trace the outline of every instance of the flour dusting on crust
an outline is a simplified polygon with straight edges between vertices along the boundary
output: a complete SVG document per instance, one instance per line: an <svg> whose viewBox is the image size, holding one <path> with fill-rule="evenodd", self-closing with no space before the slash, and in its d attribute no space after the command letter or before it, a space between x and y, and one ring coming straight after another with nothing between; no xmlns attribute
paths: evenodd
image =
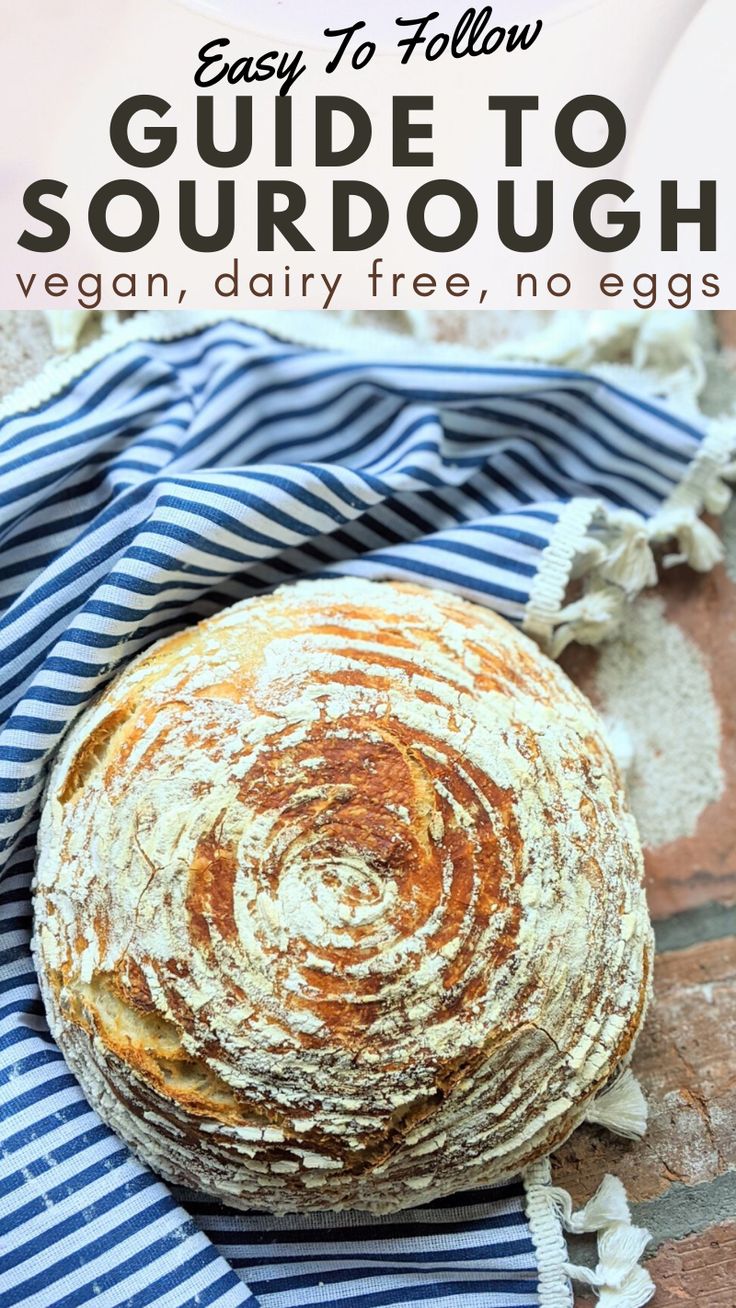
<svg viewBox="0 0 736 1308"><path fill-rule="evenodd" d="M135 1151L170 1181L201 1187L233 1204L275 1211L355 1208L383 1213L506 1176L558 1145L582 1119L591 1098L630 1055L647 999L652 948L638 836L599 723L588 702L532 642L487 610L453 596L415 586L343 579L298 584L236 606L158 645L129 665L69 734L50 780L42 819L36 893L36 956L53 1032L94 1107Z"/></svg>

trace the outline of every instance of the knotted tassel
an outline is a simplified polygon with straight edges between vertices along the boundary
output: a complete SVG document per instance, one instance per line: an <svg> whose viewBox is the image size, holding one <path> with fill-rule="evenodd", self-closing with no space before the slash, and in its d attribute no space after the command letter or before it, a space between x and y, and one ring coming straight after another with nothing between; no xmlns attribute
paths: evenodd
<svg viewBox="0 0 736 1308"><path fill-rule="evenodd" d="M603 583L598 585L592 584L579 599L561 609L557 617L557 626L551 641L551 654L554 659L574 640L582 644L594 645L613 633L621 623L626 600L623 590L613 585Z"/></svg>
<svg viewBox="0 0 736 1308"><path fill-rule="evenodd" d="M619 585L629 597L638 594L642 589L655 585L657 580L657 571L654 556L648 540L646 522L640 515L632 511L611 511L608 516L608 529L604 537L605 544L604 555L596 570L604 580Z"/></svg>
<svg viewBox="0 0 736 1308"><path fill-rule="evenodd" d="M692 471L692 491L702 504L705 510L715 515L722 514L728 506L733 495L733 489L730 483L736 480L736 423L732 414L712 421L711 429L701 448L701 457L695 461ZM678 502L677 491L673 499Z"/></svg>
<svg viewBox="0 0 736 1308"><path fill-rule="evenodd" d="M56 351L69 353L75 350L85 329L91 321L90 309L81 310L46 310L45 316L52 343ZM97 318L97 322L101 322L103 331L107 331L116 326L118 321L117 311L103 311Z"/></svg>
<svg viewBox="0 0 736 1308"><path fill-rule="evenodd" d="M572 1199L568 1192L560 1188L552 1187L552 1193L556 1209L565 1229L574 1234L580 1234L599 1231L612 1222L629 1223L630 1215L625 1190L621 1181L611 1174L606 1174L596 1192L584 1207L577 1212L573 1212Z"/></svg>
<svg viewBox="0 0 736 1308"><path fill-rule="evenodd" d="M628 1067L622 1074L596 1097L589 1105L585 1117L587 1122L602 1126L614 1133L632 1139L639 1139L645 1134L648 1114L647 1104L639 1083Z"/></svg>
<svg viewBox="0 0 736 1308"><path fill-rule="evenodd" d="M720 515L727 509L733 496L733 489L728 483L736 478L736 462L728 462L719 468L702 494L705 511L715 515Z"/></svg>
<svg viewBox="0 0 736 1308"><path fill-rule="evenodd" d="M598 1302L599 1308L641 1308L651 1300L655 1291L655 1286L649 1273L643 1268L638 1266L633 1268L619 1287L615 1289L604 1287L600 1289Z"/></svg>
<svg viewBox="0 0 736 1308"><path fill-rule="evenodd" d="M565 1229L573 1234L598 1233L597 1248L598 1260L595 1269L567 1262L563 1269L571 1279L594 1288L599 1295L599 1302L607 1308L642 1308L654 1294L655 1287L648 1272L638 1264L650 1239L649 1231L631 1225L629 1208L624 1188L619 1179L609 1174L605 1176L597 1191L581 1210L573 1213L571 1196L560 1188L552 1188L552 1201Z"/></svg>
<svg viewBox="0 0 736 1308"><path fill-rule="evenodd" d="M602 1230L598 1240L598 1262L594 1270L584 1266L568 1264L567 1269L569 1275L577 1281L595 1287L605 1287L609 1290L620 1290L638 1264L651 1237L647 1230L633 1226L627 1221L616 1222Z"/></svg>
<svg viewBox="0 0 736 1308"><path fill-rule="evenodd" d="M724 559L723 546L715 532L698 518L694 508L671 506L660 511L649 523L649 540L656 542L663 542L673 538L677 540L680 553L667 555L663 559L664 566L669 568L685 562L698 572L707 572Z"/></svg>

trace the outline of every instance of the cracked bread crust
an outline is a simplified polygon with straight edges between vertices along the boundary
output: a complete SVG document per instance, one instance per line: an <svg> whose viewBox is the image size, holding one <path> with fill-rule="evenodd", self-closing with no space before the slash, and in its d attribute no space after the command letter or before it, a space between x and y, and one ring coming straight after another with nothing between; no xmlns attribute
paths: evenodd
<svg viewBox="0 0 736 1308"><path fill-rule="evenodd" d="M503 619L456 596L416 586L345 578L296 584L234 606L149 650L129 664L71 730L52 771L42 816L35 896L37 965L53 1033L94 1107L139 1156L170 1181L203 1189L236 1206L281 1212L352 1208L384 1213L505 1177L560 1144L581 1120L591 1098L629 1057L648 995L652 950L640 845L616 769L593 709L557 666Z"/></svg>

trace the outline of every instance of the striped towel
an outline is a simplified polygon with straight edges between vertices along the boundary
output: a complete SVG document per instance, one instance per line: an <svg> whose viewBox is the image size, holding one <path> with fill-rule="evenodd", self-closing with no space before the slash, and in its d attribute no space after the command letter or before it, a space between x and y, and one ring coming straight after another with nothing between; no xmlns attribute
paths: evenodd
<svg viewBox="0 0 736 1308"><path fill-rule="evenodd" d="M233 601L298 577L338 573L409 578L455 590L554 640L554 632L591 633L601 602L647 582L648 538L675 534L686 554L714 550L694 518L703 503L721 497L727 444L644 399L588 375L550 368L378 361L288 343L242 321L220 321L177 337L170 321L160 339L132 339L67 372L67 379L7 403L0 425L0 860L0 1300L5 1308L52 1308L263 1304L263 1308L418 1305L494 1308L571 1304L562 1239L547 1238L526 1215L525 1182L454 1197L398 1217L366 1219L354 1214L276 1219L232 1212L200 1195L170 1190L136 1160L89 1108L47 1030L29 948L34 833L46 764L70 723L123 662L148 643ZM587 591L565 611L563 593L574 557L587 560Z"/></svg>

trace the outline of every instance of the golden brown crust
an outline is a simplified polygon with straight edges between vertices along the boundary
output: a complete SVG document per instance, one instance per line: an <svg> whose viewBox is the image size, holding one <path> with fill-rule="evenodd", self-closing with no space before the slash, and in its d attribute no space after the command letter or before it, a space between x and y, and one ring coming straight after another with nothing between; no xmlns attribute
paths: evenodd
<svg viewBox="0 0 736 1308"><path fill-rule="evenodd" d="M208 1189L237 1204L275 1210L350 1207L386 1211L508 1174L561 1141L579 1123L590 1098L629 1054L647 995L651 936L643 894L641 852L616 771L592 709L558 669L500 618L457 597L419 587L340 580L295 585L235 607L159 645L131 664L69 734L51 778L42 823L37 881L37 958L53 1031L94 1105L139 1154L168 1178Z"/></svg>

